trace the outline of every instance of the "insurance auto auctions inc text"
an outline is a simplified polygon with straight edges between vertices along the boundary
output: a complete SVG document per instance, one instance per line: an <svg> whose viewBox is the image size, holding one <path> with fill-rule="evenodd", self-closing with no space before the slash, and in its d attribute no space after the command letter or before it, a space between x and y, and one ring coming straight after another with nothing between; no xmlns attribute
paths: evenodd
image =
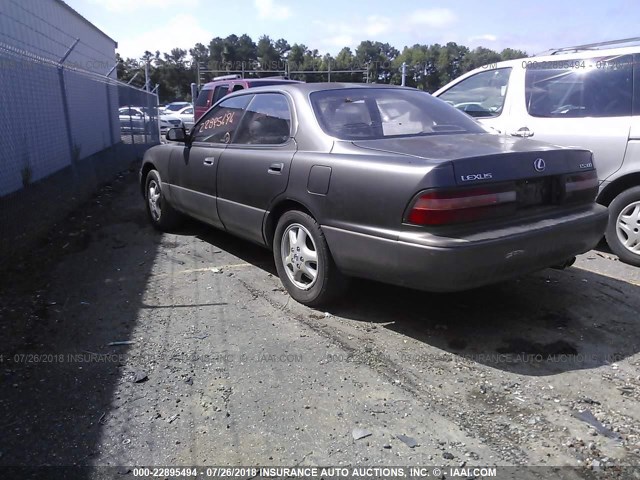
<svg viewBox="0 0 640 480"><path fill-rule="evenodd" d="M497 467L351 467L261 467L258 476L265 477L322 478L341 478L345 479L354 478L471 478L496 477L497 473Z"/></svg>

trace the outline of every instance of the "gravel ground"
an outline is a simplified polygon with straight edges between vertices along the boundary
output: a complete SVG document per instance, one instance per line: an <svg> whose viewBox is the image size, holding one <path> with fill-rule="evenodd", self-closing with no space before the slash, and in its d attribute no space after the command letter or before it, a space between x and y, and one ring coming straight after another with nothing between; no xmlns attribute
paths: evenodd
<svg viewBox="0 0 640 480"><path fill-rule="evenodd" d="M0 465L419 465L582 466L611 478L633 478L634 470L619 467L640 465L640 270L623 264L603 249L587 253L566 271L548 270L510 282L465 293L435 295L356 280L343 301L327 312L310 309L292 301L279 283L270 252L192 221L173 234L158 234L148 224L134 173L125 173L65 221L31 254L16 261L0 281L0 350L2 374Z"/></svg>

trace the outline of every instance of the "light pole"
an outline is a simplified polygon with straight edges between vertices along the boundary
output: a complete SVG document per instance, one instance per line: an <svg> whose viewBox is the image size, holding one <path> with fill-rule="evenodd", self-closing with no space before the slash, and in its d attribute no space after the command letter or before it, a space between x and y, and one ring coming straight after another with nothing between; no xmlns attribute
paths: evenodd
<svg viewBox="0 0 640 480"><path fill-rule="evenodd" d="M150 87L149 68L149 60L147 60L145 64L145 89L148 93L150 91Z"/></svg>

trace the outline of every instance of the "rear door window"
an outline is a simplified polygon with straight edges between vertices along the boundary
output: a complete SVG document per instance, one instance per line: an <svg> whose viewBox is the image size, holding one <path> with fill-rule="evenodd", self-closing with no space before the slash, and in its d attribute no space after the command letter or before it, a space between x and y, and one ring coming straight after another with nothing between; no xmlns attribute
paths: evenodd
<svg viewBox="0 0 640 480"><path fill-rule="evenodd" d="M501 68L480 72L463 80L437 97L473 117L482 118L499 116L502 112L506 96L509 78L512 70L511 68Z"/></svg>
<svg viewBox="0 0 640 480"><path fill-rule="evenodd" d="M287 100L283 94L270 94L266 93L255 95L252 102L247 108L242 122L237 131L236 138L232 140L234 144L257 144L266 145L281 144L287 142L290 136L291 114Z"/></svg>
<svg viewBox="0 0 640 480"><path fill-rule="evenodd" d="M549 118L611 117L628 116L632 114L633 96L633 78L632 55L600 57L568 62L532 62L527 68L525 75L525 96L527 111L531 116Z"/></svg>

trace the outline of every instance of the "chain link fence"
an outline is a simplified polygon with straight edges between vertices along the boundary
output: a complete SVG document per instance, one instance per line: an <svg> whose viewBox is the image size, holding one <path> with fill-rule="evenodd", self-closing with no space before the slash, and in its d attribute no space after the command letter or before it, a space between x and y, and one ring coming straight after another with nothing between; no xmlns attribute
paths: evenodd
<svg viewBox="0 0 640 480"><path fill-rule="evenodd" d="M0 43L0 156L0 265L17 252L24 251L56 222L62 220L75 206L91 197L100 186L112 180L118 172L132 167L148 148L160 142L157 103L157 96L99 74L61 64L15 47Z"/></svg>

